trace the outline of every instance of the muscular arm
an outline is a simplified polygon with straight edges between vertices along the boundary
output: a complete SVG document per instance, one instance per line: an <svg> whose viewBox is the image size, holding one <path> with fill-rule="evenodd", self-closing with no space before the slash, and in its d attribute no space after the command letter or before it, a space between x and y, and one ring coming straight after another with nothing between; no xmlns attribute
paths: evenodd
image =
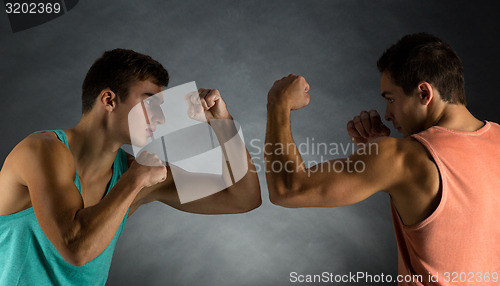
<svg viewBox="0 0 500 286"><path fill-rule="evenodd" d="M168 174L167 181L143 190L136 199L130 211L135 211L140 205L154 201L159 201L180 210L193 213L206 214L219 214L240 213L247 212L256 208L261 205L260 187L255 167L250 156L244 145L238 135L237 140L226 146L222 160L224 160L223 165L223 175L203 174L193 174L173 165L167 165ZM193 201L181 204L174 181L173 169L175 173L175 179L195 190L199 190L209 186L219 185L222 179L230 186L209 196ZM220 142L228 142L228 137L232 137L235 134L236 130L230 119L225 124L231 124L232 131L226 132L227 130L219 132L214 127L217 137ZM245 175L238 181L234 184L230 184L242 169L248 169ZM231 167L231 173L227 167ZM230 160L225 160L228 156ZM245 164L244 168L240 164Z"/></svg>
<svg viewBox="0 0 500 286"><path fill-rule="evenodd" d="M246 212L254 209L261 205L260 187L255 167L249 154L245 147L244 143L237 134L237 130L231 116L226 109L225 104L217 90L200 89L199 93L187 98L190 116L201 121L208 120L216 135L222 150L222 175L202 174L196 174L185 171L173 165L168 166L168 177L166 181L141 192L135 200L131 210L135 211L140 205L153 201L160 201L177 209L188 212L206 214L221 214ZM181 182L183 188L188 188L195 191L207 188L222 190L197 200L181 204L174 180L178 183Z"/></svg>
<svg viewBox="0 0 500 286"><path fill-rule="evenodd" d="M270 199L273 203L287 207L330 206L341 206L355 203L365 199L378 191L393 189L404 180L404 152L400 152L398 139L390 138L382 140L375 144L364 145L364 152L355 153L348 158L328 161L306 169L291 134L290 121L291 110L300 109L309 103L309 86L303 77L292 74L275 82L268 95L268 119L266 137L266 176L268 184ZM362 172L356 172L359 168L355 168L356 164L363 166ZM282 166L280 168L272 168L274 163Z"/></svg>
<svg viewBox="0 0 500 286"><path fill-rule="evenodd" d="M68 263L79 266L83 265L98 256L110 243L134 198L145 182L130 172L126 172L118 182L98 204L85 208L83 200L73 181L75 176L75 165L71 152L59 140L40 134L34 134L22 141L12 152L14 168L29 189L31 200L36 217L43 231L61 255Z"/></svg>
<svg viewBox="0 0 500 286"><path fill-rule="evenodd" d="M266 137L266 174L271 202L286 207L333 207L353 204L363 200L379 191L391 189L402 181L401 169L403 171L404 157L398 149L398 139L392 138L387 138L375 143L365 145L365 149L360 149L354 154L347 158L328 161L309 168L305 167L291 134L290 123L290 111L278 105L270 104L268 108L268 121ZM272 163L277 164L287 168L273 168L281 172L273 172ZM277 150L286 145L285 151Z"/></svg>
<svg viewBox="0 0 500 286"><path fill-rule="evenodd" d="M385 191L390 195L403 222L408 225L420 222L434 211L440 200L440 184L439 173L435 163L423 145L411 138L400 139L385 137L374 139L380 135L389 133L387 127L383 126L377 113L364 111L348 123L348 132L356 143L369 143L348 158L328 161L312 167L308 169L304 167L303 162L293 140L290 127L290 110L301 108L309 103L309 87L304 78L292 74L275 83L268 94L268 121L266 137L266 173L270 197L273 203L287 207L338 206L353 204L367 198L376 192ZM279 172L273 172L272 163L278 163L288 167ZM286 151L276 149L287 146Z"/></svg>

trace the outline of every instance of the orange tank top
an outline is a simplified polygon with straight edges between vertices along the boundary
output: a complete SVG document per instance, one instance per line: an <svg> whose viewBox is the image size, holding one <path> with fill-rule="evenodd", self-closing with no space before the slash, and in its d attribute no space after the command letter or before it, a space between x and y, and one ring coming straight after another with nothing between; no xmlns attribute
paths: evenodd
<svg viewBox="0 0 500 286"><path fill-rule="evenodd" d="M430 216L418 224L409 226L404 226L391 200L393 222L398 246L398 274L403 275L400 280L413 282L401 282L397 285L500 285L500 125L487 121L484 126L475 132L461 132L435 126L412 136L426 147L436 163L440 173L442 195L439 205Z"/></svg>

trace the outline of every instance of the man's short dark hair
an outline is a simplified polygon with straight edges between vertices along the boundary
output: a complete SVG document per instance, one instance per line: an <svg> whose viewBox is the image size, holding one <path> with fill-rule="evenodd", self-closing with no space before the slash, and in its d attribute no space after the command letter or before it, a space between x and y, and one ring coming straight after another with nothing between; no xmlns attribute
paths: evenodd
<svg viewBox="0 0 500 286"><path fill-rule="evenodd" d="M95 102L97 97L104 89L108 88L116 94L121 101L124 101L128 96L130 86L139 81L150 80L154 83L160 86L167 86L169 81L169 75L167 71L161 64L154 60L149 56L138 53L132 50L122 49L113 49L115 50L106 51L101 57L96 60L87 73L82 86L82 113L85 114L91 110Z"/></svg>
<svg viewBox="0 0 500 286"><path fill-rule="evenodd" d="M420 82L425 81L433 85L439 92L443 101L456 104L466 104L464 81L464 75L462 62L454 50L446 43L440 39L432 35L425 33L414 34L406 35L395 44L385 51L378 61L377 66L380 72L387 72L395 84L402 87L406 95L410 95Z"/></svg>

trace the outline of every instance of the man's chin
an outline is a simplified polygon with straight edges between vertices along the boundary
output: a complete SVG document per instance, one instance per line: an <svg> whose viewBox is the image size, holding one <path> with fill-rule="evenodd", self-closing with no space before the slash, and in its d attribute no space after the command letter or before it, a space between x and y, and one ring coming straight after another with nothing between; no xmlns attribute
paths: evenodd
<svg viewBox="0 0 500 286"><path fill-rule="evenodd" d="M132 139L130 143L130 145L134 146L135 147L141 148L147 145L148 141L147 138L143 139L141 137L141 140L136 139Z"/></svg>

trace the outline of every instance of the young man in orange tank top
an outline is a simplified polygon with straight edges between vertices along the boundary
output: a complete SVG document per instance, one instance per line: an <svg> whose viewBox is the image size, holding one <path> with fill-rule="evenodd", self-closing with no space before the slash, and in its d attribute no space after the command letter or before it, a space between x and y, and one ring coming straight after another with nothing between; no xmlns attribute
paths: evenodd
<svg viewBox="0 0 500 286"><path fill-rule="evenodd" d="M405 36L382 55L377 64L381 74L381 95L386 101L385 120L391 121L404 138L391 138L389 130L375 110L363 111L347 124L347 130L353 142L359 145L358 151L347 158L328 161L309 168L305 167L291 134L290 112L310 104L309 86L304 77L292 74L275 82L268 94L268 118L266 138L266 173L270 199L274 204L289 208L306 207L333 207L349 205L362 201L379 191L390 195L399 253L399 275L421 275L420 281L398 281L400 285L454 285L453 274L467 273L469 281L461 281L461 285L492 285L491 274L495 271L497 282L500 264L500 224L492 218L500 216L498 205L500 194L489 182L497 181L499 156L494 155L500 146L500 129L497 124L476 119L466 108L462 62L449 45L432 35L420 33ZM480 172L471 171L479 154L492 154L492 161L481 166L491 174L488 182ZM482 222L473 235L468 226L475 222L459 218L476 215ZM487 150L481 150L480 142L488 142ZM496 229L493 235L483 238L484 234ZM289 168L275 168L278 163ZM472 149L475 154L464 154ZM483 190L487 198L481 198ZM487 275L491 278L483 279Z"/></svg>

